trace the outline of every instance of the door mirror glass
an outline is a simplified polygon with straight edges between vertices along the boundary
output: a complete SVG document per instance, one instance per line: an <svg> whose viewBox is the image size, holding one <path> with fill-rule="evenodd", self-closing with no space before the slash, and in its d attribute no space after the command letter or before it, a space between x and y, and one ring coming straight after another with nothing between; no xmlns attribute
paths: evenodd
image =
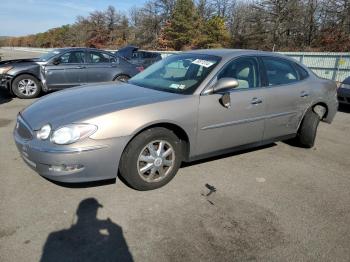
<svg viewBox="0 0 350 262"><path fill-rule="evenodd" d="M215 85L213 89L213 91L214 93L223 92L227 91L231 89L236 88L239 86L239 83L237 79L233 78L223 77L225 78L220 78Z"/></svg>

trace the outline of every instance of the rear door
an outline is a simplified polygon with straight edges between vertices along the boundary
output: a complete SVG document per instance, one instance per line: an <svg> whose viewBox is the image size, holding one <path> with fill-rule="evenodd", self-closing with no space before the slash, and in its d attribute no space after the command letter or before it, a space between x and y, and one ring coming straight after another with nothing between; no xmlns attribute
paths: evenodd
<svg viewBox="0 0 350 262"><path fill-rule="evenodd" d="M201 95L200 100L198 125L197 148L197 155L201 155L230 148L253 143L260 142L263 136L264 122L265 113L264 90L261 86L261 81L259 71L259 64L256 57L242 57L235 59L222 69L222 71L218 74L217 79L228 77L237 79L239 83L238 87L231 90L230 94L231 104L230 108L225 107L219 102L223 94L217 94Z"/></svg>
<svg viewBox="0 0 350 262"><path fill-rule="evenodd" d="M45 67L44 71L46 84L50 89L60 89L80 85L85 83L85 76L86 78L85 69L85 51L81 50L67 52L58 57L57 64L53 64L51 60Z"/></svg>
<svg viewBox="0 0 350 262"><path fill-rule="evenodd" d="M95 51L88 51L88 57L86 67L87 68L86 73L86 77L87 83L92 83L101 82L112 81L117 74L118 68L117 58L105 52Z"/></svg>
<svg viewBox="0 0 350 262"><path fill-rule="evenodd" d="M296 133L298 128L299 123L304 112L310 103L310 88L307 83L299 73L295 63L286 59L275 57L263 56L260 61L262 62L264 70L266 83L266 116L264 136L264 140L267 140L284 136Z"/></svg>

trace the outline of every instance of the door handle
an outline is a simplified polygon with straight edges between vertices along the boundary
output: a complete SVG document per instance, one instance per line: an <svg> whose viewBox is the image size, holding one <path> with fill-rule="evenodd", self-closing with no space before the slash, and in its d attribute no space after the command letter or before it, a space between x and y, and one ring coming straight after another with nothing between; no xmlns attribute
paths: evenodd
<svg viewBox="0 0 350 262"><path fill-rule="evenodd" d="M76 69L85 69L87 67L85 66L77 66Z"/></svg>
<svg viewBox="0 0 350 262"><path fill-rule="evenodd" d="M262 99L257 98L253 98L251 101L251 104L255 105L260 104L263 102Z"/></svg>
<svg viewBox="0 0 350 262"><path fill-rule="evenodd" d="M309 93L305 91L302 91L300 95L301 98L308 97L309 95Z"/></svg>

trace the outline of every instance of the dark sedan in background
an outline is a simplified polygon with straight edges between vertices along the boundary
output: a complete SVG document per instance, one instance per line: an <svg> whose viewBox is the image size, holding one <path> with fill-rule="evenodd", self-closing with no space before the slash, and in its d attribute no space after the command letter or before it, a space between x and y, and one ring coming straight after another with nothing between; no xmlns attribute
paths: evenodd
<svg viewBox="0 0 350 262"><path fill-rule="evenodd" d="M339 103L344 104L350 105L350 76L349 76L342 82L338 89L338 99Z"/></svg>
<svg viewBox="0 0 350 262"><path fill-rule="evenodd" d="M86 48L63 48L56 49L37 58L33 59L21 59L4 61L0 62L0 85L6 88L13 94L20 98L35 98L43 91L58 90L79 85L117 80L124 81L137 74L141 69L137 66L127 61L123 58L109 52L96 49Z"/></svg>
<svg viewBox="0 0 350 262"><path fill-rule="evenodd" d="M138 49L140 48L133 46L127 46L122 48L115 52L115 54L124 58L131 63L146 68L156 62L162 59L161 55L159 53L147 51L142 51Z"/></svg>

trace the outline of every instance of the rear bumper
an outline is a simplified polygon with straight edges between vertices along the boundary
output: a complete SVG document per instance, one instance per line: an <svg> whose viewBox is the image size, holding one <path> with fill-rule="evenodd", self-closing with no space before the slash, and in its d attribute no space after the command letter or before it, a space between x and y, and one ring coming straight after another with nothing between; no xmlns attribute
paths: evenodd
<svg viewBox="0 0 350 262"><path fill-rule="evenodd" d="M43 147L39 147L36 139L27 141L22 139L15 131L14 136L15 142L21 156L27 165L40 175L54 181L66 183L87 182L109 179L117 177L118 171L119 161L127 141L126 137L109 139L97 142L96 140L88 139L83 146L79 147L66 148L62 149Z"/></svg>
<svg viewBox="0 0 350 262"><path fill-rule="evenodd" d="M350 89L348 88L339 88L337 91L338 99L339 103L346 104L350 104Z"/></svg>
<svg viewBox="0 0 350 262"><path fill-rule="evenodd" d="M331 123L333 120L335 116L338 111L339 104L338 101L334 95L334 99L333 99L327 103L326 103L328 107L328 111L326 117L322 120L327 123Z"/></svg>

